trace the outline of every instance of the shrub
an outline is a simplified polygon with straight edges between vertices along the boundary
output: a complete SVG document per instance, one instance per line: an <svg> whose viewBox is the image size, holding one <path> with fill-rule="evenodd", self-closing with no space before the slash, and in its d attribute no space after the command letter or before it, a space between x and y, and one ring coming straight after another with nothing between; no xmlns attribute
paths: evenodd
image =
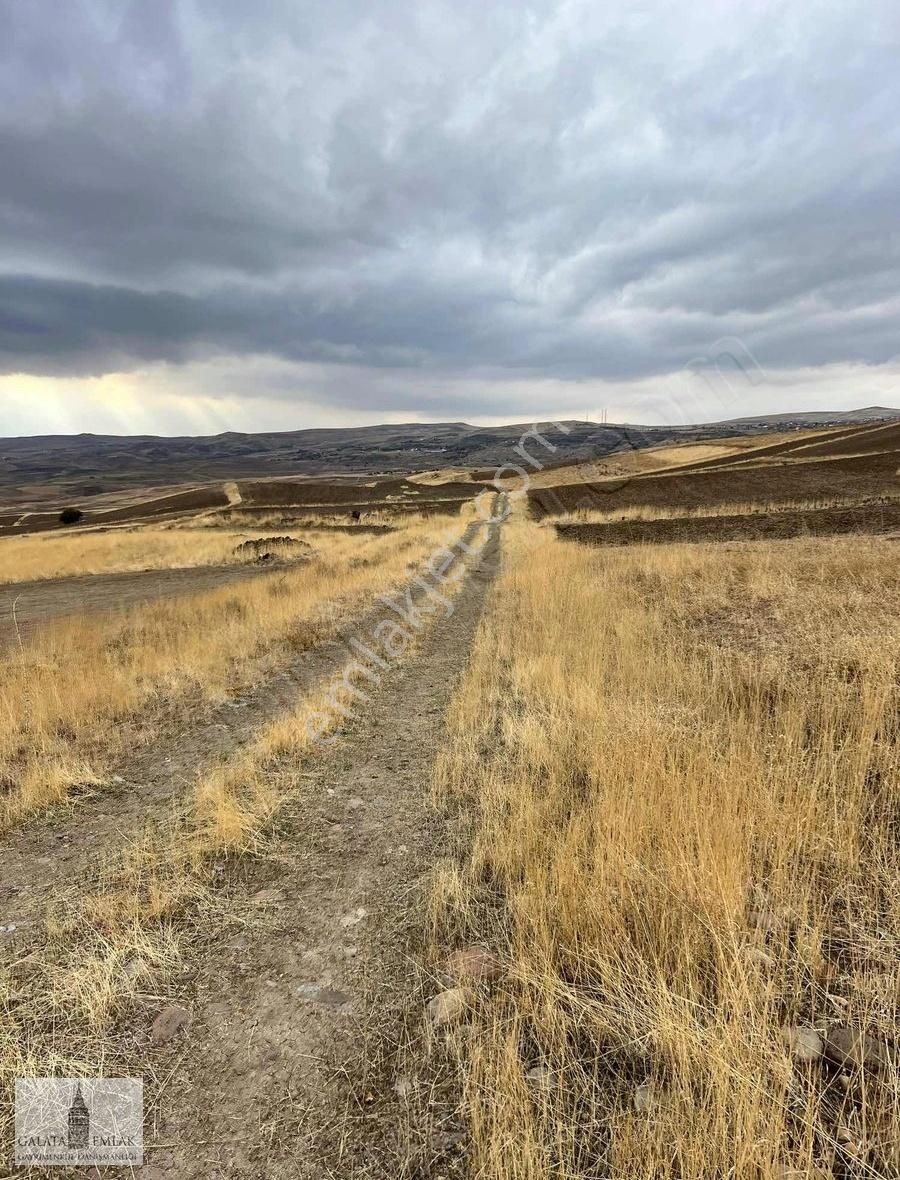
<svg viewBox="0 0 900 1180"><path fill-rule="evenodd" d="M70 506L63 509L59 517L59 522L64 525L71 525L76 523L82 519L84 514L79 508Z"/></svg>

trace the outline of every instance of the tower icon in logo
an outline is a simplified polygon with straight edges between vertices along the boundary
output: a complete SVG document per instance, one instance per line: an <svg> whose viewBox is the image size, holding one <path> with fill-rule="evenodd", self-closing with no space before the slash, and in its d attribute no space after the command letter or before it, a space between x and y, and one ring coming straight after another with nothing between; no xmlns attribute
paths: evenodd
<svg viewBox="0 0 900 1180"><path fill-rule="evenodd" d="M73 1149L86 1148L89 1142L90 1122L90 1112L83 1096L80 1082L78 1082L73 1100L68 1113L68 1148Z"/></svg>

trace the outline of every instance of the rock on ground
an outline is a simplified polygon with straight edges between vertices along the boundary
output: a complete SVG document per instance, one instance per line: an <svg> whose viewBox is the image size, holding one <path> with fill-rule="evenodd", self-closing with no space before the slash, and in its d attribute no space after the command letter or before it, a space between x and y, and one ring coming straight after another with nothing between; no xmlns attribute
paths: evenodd
<svg viewBox="0 0 900 1180"><path fill-rule="evenodd" d="M781 1029L782 1037L791 1056L797 1060L805 1062L811 1062L819 1059L823 1055L824 1047L824 1040L815 1029L804 1026L788 1026Z"/></svg>
<svg viewBox="0 0 900 1180"><path fill-rule="evenodd" d="M171 1040L175 1035L189 1026L191 1019L191 1014L187 1009L176 1006L170 1006L161 1011L154 1020L151 1030L151 1045L160 1046Z"/></svg>
<svg viewBox="0 0 900 1180"><path fill-rule="evenodd" d="M498 958L488 949L479 945L472 945L454 952L447 958L447 972L456 980L473 980L490 981L499 978L504 971Z"/></svg>
<svg viewBox="0 0 900 1180"><path fill-rule="evenodd" d="M890 1065L890 1054L887 1044L857 1029L838 1026L829 1031L825 1041L824 1050L826 1057L835 1062L869 1070L880 1070Z"/></svg>
<svg viewBox="0 0 900 1180"><path fill-rule="evenodd" d="M426 1014L430 1024L435 1028L459 1023L467 1011L469 1004L469 996L466 990L462 988L452 988L439 993L433 997L426 1007Z"/></svg>

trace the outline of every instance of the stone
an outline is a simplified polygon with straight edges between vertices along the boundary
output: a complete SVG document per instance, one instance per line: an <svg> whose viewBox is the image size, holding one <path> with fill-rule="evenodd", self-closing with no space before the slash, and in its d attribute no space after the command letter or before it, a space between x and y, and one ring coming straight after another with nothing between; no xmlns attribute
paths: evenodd
<svg viewBox="0 0 900 1180"><path fill-rule="evenodd" d="M749 915L749 922L750 926L757 930L767 933L775 930L782 924L781 920L775 912L770 909L752 910Z"/></svg>
<svg viewBox="0 0 900 1180"><path fill-rule="evenodd" d="M637 1114L644 1114L649 1113L653 1106L653 1087L649 1082L636 1087L633 1093L632 1100L633 1108Z"/></svg>
<svg viewBox="0 0 900 1180"><path fill-rule="evenodd" d="M553 1074L551 1069L545 1064L541 1063L528 1070L526 1074L526 1081L532 1086L543 1091L549 1091L553 1086Z"/></svg>
<svg viewBox="0 0 900 1180"><path fill-rule="evenodd" d="M342 1008L352 1003L352 997L346 993L328 986L310 983L302 984L296 991L301 998L313 1003L332 1008Z"/></svg>
<svg viewBox="0 0 900 1180"><path fill-rule="evenodd" d="M177 1006L169 1006L161 1011L154 1020L151 1030L151 1044L157 1047L167 1043L178 1033L188 1028L191 1020L191 1014L187 1009Z"/></svg>
<svg viewBox="0 0 900 1180"><path fill-rule="evenodd" d="M440 1153L458 1152L462 1150L467 1138L466 1132L460 1131L444 1131L442 1132L435 1132L432 1136L431 1142L433 1149ZM442 1174L436 1175L436 1180L442 1180Z"/></svg>
<svg viewBox="0 0 900 1180"><path fill-rule="evenodd" d="M503 968L497 957L486 947L479 945L472 945L453 952L447 959L447 970L453 978L460 981L469 980L491 981L499 978L503 973Z"/></svg>
<svg viewBox="0 0 900 1180"><path fill-rule="evenodd" d="M416 1080L410 1077L405 1075L397 1078L393 1086L393 1090L401 1099L405 1099L415 1091L416 1087Z"/></svg>
<svg viewBox="0 0 900 1180"><path fill-rule="evenodd" d="M776 905L766 890L756 885L751 887L748 908L748 922L751 927L763 933L769 933L792 923L792 916L790 912Z"/></svg>
<svg viewBox="0 0 900 1180"><path fill-rule="evenodd" d="M825 1041L824 1052L827 1057L838 1064L847 1065L872 1071L877 1071L888 1067L890 1063L890 1052L886 1043L857 1029L840 1026L836 1026L829 1030Z"/></svg>
<svg viewBox="0 0 900 1180"><path fill-rule="evenodd" d="M781 1029L781 1035L791 1056L796 1060L804 1062L813 1062L822 1057L824 1050L824 1040L815 1029L805 1026L786 1026Z"/></svg>
<svg viewBox="0 0 900 1180"><path fill-rule="evenodd" d="M837 1128L835 1134L835 1138L846 1156L858 1157L866 1154L866 1149L860 1136L848 1127L843 1125Z"/></svg>
<svg viewBox="0 0 900 1180"><path fill-rule="evenodd" d="M466 990L462 988L451 988L439 993L431 999L426 1007L426 1015L432 1027L436 1028L459 1023L462 1019L468 1007L469 996Z"/></svg>
<svg viewBox="0 0 900 1180"><path fill-rule="evenodd" d="M130 980L138 980L149 974L149 970L144 960L140 958L133 958L123 965L122 971L126 978Z"/></svg>
<svg viewBox="0 0 900 1180"><path fill-rule="evenodd" d="M761 949L748 944L742 947L740 953L745 962L761 971L770 972L774 970L777 966L776 961L771 955Z"/></svg>
<svg viewBox="0 0 900 1180"><path fill-rule="evenodd" d="M340 920L341 926L346 929L354 927L364 920L368 916L368 911L362 907L358 907L357 909L343 916Z"/></svg>

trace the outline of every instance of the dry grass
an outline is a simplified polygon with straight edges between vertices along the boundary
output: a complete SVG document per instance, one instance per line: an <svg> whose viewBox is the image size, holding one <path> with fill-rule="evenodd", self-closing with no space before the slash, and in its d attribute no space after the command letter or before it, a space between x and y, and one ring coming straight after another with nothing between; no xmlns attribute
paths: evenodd
<svg viewBox="0 0 900 1180"><path fill-rule="evenodd" d="M399 584L448 532L447 524L414 518L401 530L381 536L324 534L316 539L317 557L281 572L203 594L150 603L112 617L84 617L49 625L22 647L10 651L0 671L0 831L27 814L63 798L74 786L101 783L118 756L178 710L225 699L239 687L251 685L278 665L335 634L341 622L386 589Z"/></svg>
<svg viewBox="0 0 900 1180"><path fill-rule="evenodd" d="M0 584L77 575L89 575L153 569L183 568L246 561L246 557L234 553L235 548L250 536L259 536L259 532L231 531L214 533L207 530L177 529L170 526L111 530L102 532L80 531L66 534L26 535L0 539Z"/></svg>
<svg viewBox="0 0 900 1180"><path fill-rule="evenodd" d="M533 525L514 525L517 536L450 718L451 738L437 769L438 798L461 809L464 856L440 866L434 891L437 944L490 940L510 961L506 979L481 995L463 1051L476 1174L494 1180L583 1177L783 1180L788 1176L896 1177L900 1172L900 1097L897 1068L838 1068L792 1060L779 1030L797 1024L826 1032L840 1022L865 1031L893 1052L900 996L897 818L900 622L895 546L884 540L799 540L775 545L590 550L558 542Z"/></svg>
<svg viewBox="0 0 900 1180"><path fill-rule="evenodd" d="M199 778L169 813L149 819L144 832L103 867L98 879L86 892L75 889L49 913L46 945L28 955L24 971L0 969L0 1085L9 1089L14 1077L37 1074L89 1074L105 1069L120 1050L111 1033L134 993L150 986L159 990L182 965L185 947L193 938L206 937L224 922L214 888L217 857L258 851L265 826L286 796L302 786L301 760L313 754L313 733L330 733L319 719L328 711L332 728L342 724L342 713L333 709L335 702L356 708L352 673L346 672L263 729L244 750ZM463 581L451 578L441 587L444 597L454 597ZM415 553L417 565L433 553L417 544L406 549ZM487 536L485 529L472 547L474 558ZM417 648L415 641L404 651L404 660Z"/></svg>
<svg viewBox="0 0 900 1180"><path fill-rule="evenodd" d="M364 666L352 660L327 684L301 702L296 709L266 726L240 757L218 766L197 782L194 796L192 845L200 855L245 850L277 807L282 793L276 770L288 760L293 765L310 751L319 736L326 737L360 706L357 690L372 691ZM444 599L451 600L459 593L467 565L476 559L487 541L487 529L483 527L442 583L439 591ZM411 635L412 640L404 650L404 660L414 653L421 641L421 633ZM423 600L423 619L428 621L435 606ZM467 505L462 514L464 519L475 518L474 506Z"/></svg>
<svg viewBox="0 0 900 1180"><path fill-rule="evenodd" d="M208 529L224 528L267 529L283 530L290 529L314 530L319 527L328 530L336 526L347 528L355 526L349 510L331 512L299 507L294 510L290 507L269 509L251 507L219 511L195 519L196 526ZM365 526L374 524L395 526L399 520L405 524L411 515L421 516L421 514L401 514L382 509L370 510L363 509L361 524Z"/></svg>

